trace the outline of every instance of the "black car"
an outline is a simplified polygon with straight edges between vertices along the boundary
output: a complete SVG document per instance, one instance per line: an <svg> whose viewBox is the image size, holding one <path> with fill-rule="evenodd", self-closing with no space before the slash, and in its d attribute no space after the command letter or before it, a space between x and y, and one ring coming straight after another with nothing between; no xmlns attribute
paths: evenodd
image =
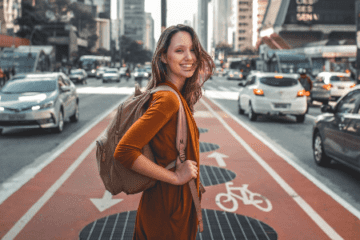
<svg viewBox="0 0 360 240"><path fill-rule="evenodd" d="M313 129L313 135L312 139L313 153L316 164L323 166L328 166L332 159L342 163L360 171L360 86L356 86L350 91L339 99L335 106L324 105L320 108L323 114L317 117Z"/></svg>

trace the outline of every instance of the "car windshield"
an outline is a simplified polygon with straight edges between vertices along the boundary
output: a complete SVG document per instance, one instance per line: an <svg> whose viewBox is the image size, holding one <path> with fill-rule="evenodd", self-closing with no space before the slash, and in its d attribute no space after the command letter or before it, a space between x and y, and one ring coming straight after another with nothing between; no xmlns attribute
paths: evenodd
<svg viewBox="0 0 360 240"><path fill-rule="evenodd" d="M263 84L270 86L279 87L287 87L294 86L298 84L298 80L297 79L289 78L284 78L266 77L262 77L264 78L260 78L260 82Z"/></svg>
<svg viewBox="0 0 360 240"><path fill-rule="evenodd" d="M42 79L36 79L13 80L7 82L7 83L1 90L2 93L14 93L35 92L47 92L54 91L56 88L56 81L53 79L46 78Z"/></svg>
<svg viewBox="0 0 360 240"><path fill-rule="evenodd" d="M146 69L139 69L136 71L141 72L146 72Z"/></svg>
<svg viewBox="0 0 360 240"><path fill-rule="evenodd" d="M352 81L349 77L340 75L341 76L332 76L330 77L330 81L337 82L347 82Z"/></svg>
<svg viewBox="0 0 360 240"><path fill-rule="evenodd" d="M117 71L115 70L109 70L105 71L105 73L117 73Z"/></svg>
<svg viewBox="0 0 360 240"><path fill-rule="evenodd" d="M71 74L82 74L82 70L71 70Z"/></svg>

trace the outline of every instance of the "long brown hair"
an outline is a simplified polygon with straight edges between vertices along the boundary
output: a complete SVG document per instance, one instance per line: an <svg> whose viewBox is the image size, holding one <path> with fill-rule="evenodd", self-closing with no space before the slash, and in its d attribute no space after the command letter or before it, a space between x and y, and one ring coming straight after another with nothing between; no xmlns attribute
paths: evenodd
<svg viewBox="0 0 360 240"><path fill-rule="evenodd" d="M158 41L157 47L153 56L152 63L152 77L148 84L146 88L147 90L151 89L155 87L160 83L165 82L167 77L166 66L161 60L161 54L166 54L168 50L173 35L181 31L187 32L191 35L194 49L197 61L196 64L196 69L192 77L186 79L186 81L181 92L189 107L192 113L194 114L194 106L197 101L202 97L202 91L201 89L203 85L212 75L215 68L215 65L210 55L203 49L201 45L198 37L194 30L190 26L179 24L175 26L171 26L164 30L160 37Z"/></svg>

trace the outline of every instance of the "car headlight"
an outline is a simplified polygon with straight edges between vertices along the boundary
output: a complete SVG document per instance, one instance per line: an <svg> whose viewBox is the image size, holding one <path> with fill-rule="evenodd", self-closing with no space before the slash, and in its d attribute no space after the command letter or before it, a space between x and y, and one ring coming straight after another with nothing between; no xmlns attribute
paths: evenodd
<svg viewBox="0 0 360 240"><path fill-rule="evenodd" d="M134 76L137 77L138 75L138 73L134 73Z"/></svg>
<svg viewBox="0 0 360 240"><path fill-rule="evenodd" d="M4 107L0 107L0 111L4 111L5 110Z"/></svg>
<svg viewBox="0 0 360 240"><path fill-rule="evenodd" d="M45 103L41 105L36 105L32 107L32 110L35 111L40 109L44 109L52 107L54 105L54 101L50 101L50 102Z"/></svg>
<svg viewBox="0 0 360 240"><path fill-rule="evenodd" d="M144 76L147 77L148 77L148 73L144 73Z"/></svg>
<svg viewBox="0 0 360 240"><path fill-rule="evenodd" d="M94 73L97 71L94 69L92 69L91 72Z"/></svg>

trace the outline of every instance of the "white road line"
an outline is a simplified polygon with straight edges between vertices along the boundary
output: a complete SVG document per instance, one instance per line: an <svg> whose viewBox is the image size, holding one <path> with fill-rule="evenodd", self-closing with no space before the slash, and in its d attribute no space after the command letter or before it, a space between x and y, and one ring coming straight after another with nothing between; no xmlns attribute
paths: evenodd
<svg viewBox="0 0 360 240"><path fill-rule="evenodd" d="M256 132L253 128L242 121L236 117L229 111L214 100L209 98L209 100L216 105L229 116L240 125L246 129L254 136L270 148L274 152L292 166L299 172L307 178L318 187L330 196L337 202L354 215L360 220L360 211L355 208L345 200L309 173L300 166L290 157L283 153L280 148L273 144ZM316 117L309 115L310 117L315 119Z"/></svg>
<svg viewBox="0 0 360 240"><path fill-rule="evenodd" d="M17 222L3 238L3 240L10 240L15 238L26 225L37 213L47 202L56 192L62 185L71 175L89 154L95 146L96 142L95 140L94 142L87 147L87 148L75 161L62 175L44 194Z"/></svg>
<svg viewBox="0 0 360 240"><path fill-rule="evenodd" d="M34 166L30 165L26 166L20 170L9 179L5 182L0 185L0 205L11 195L18 190L38 173L55 159L75 142L84 135L97 124L101 121L120 105L119 104L126 100L128 97L124 97L118 102L111 106L108 110L93 121L85 126L78 133L78 131L72 134L60 144L58 148L56 148L49 154L47 153L41 156L34 161L37 165ZM41 161L41 165L37 163Z"/></svg>
<svg viewBox="0 0 360 240"><path fill-rule="evenodd" d="M235 87L230 87L230 89L234 91L239 92L239 88Z"/></svg>
<svg viewBox="0 0 360 240"><path fill-rule="evenodd" d="M328 225L326 221L311 208L312 207L305 202L291 187L291 186L286 183L277 172L272 169L248 144L219 116L202 98L201 103L205 105L209 110L222 124L229 132L246 150L273 178L287 193L304 211L324 232L324 233L328 235L330 239L337 240L344 239L329 225Z"/></svg>
<svg viewBox="0 0 360 240"><path fill-rule="evenodd" d="M205 89L208 90L208 89L212 90L216 90L216 88L210 86L206 86Z"/></svg>

